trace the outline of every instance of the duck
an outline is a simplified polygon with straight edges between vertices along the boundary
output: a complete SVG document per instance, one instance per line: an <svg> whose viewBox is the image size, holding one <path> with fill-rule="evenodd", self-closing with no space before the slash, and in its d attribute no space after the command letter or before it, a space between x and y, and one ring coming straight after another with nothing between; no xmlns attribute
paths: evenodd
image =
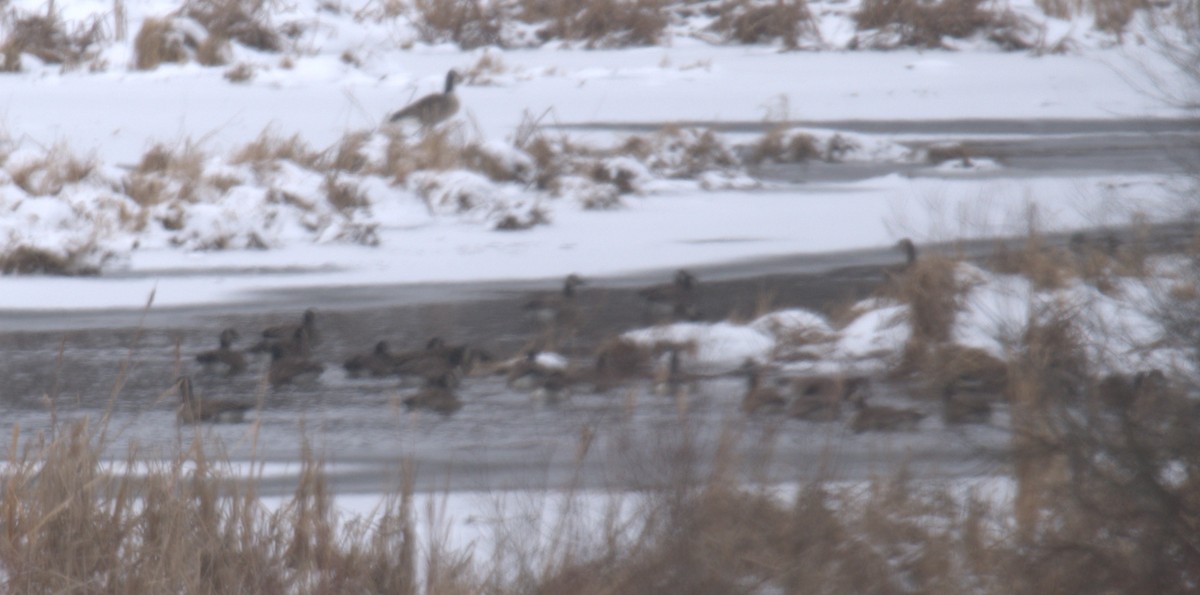
<svg viewBox="0 0 1200 595"><path fill-rule="evenodd" d="M573 380L567 370L552 370L542 378L532 389L531 398L535 403L549 405L557 405L569 399Z"/></svg>
<svg viewBox="0 0 1200 595"><path fill-rule="evenodd" d="M397 357L392 372L402 377L418 377L426 380L449 374L448 386L456 386L461 378L472 373L477 363L492 361L492 356L485 351L474 348L468 345L448 345L437 338L430 340L425 349L408 352Z"/></svg>
<svg viewBox="0 0 1200 595"><path fill-rule="evenodd" d="M742 400L741 408L744 413L751 414L763 412L775 412L782 411L787 404L786 400L780 392L773 387L763 386L762 381L764 370L754 359L747 359L740 370L747 377L747 388Z"/></svg>
<svg viewBox="0 0 1200 595"><path fill-rule="evenodd" d="M791 379L792 400L788 408L788 415L793 418L817 422L836 421L842 417L842 403L853 398L854 394L867 382L866 378L856 377L849 378L825 376L815 376Z"/></svg>
<svg viewBox="0 0 1200 595"><path fill-rule="evenodd" d="M901 239L895 244L894 249L901 251L905 258L905 262L903 268L906 270L914 266L918 259L918 251L914 242L909 238L906 237Z"/></svg>
<svg viewBox="0 0 1200 595"><path fill-rule="evenodd" d="M459 76L455 70L451 69L446 74L444 90L440 93L435 93L424 96L402 109L392 114L389 118L389 122L396 123L408 119L414 119L419 123L422 129L429 129L453 116L459 109L459 100L454 92L454 88Z"/></svg>
<svg viewBox="0 0 1200 595"><path fill-rule="evenodd" d="M694 275L685 269L681 269L676 272L672 283L654 286L640 290L637 294L649 304L653 312L661 317L670 317L677 320L681 317L690 318L699 314L693 303L693 295L696 284L696 279Z"/></svg>
<svg viewBox="0 0 1200 595"><path fill-rule="evenodd" d="M307 337L310 342L315 342L317 337L315 324L316 320L316 313L314 309L310 308L303 312L300 324L288 324L272 326L263 330L262 335L263 339L281 340L285 340L296 335L296 330L303 329L306 333Z"/></svg>
<svg viewBox="0 0 1200 595"><path fill-rule="evenodd" d="M224 366L226 376L233 376L244 372L246 368L246 360L242 353L232 348L232 344L240 337L236 329L226 328L219 334L219 348L206 351L196 355L195 360L207 369Z"/></svg>
<svg viewBox="0 0 1200 595"><path fill-rule="evenodd" d="M377 377L387 376L395 372L396 358L391 354L388 342L380 339L375 345L372 351L355 355L349 358L343 363L343 367L350 376L358 376L366 374Z"/></svg>
<svg viewBox="0 0 1200 595"><path fill-rule="evenodd" d="M651 350L625 338L617 337L606 341L596 350L590 374L596 392L605 392L614 387L635 379L645 377L652 370L653 356Z"/></svg>
<svg viewBox="0 0 1200 595"><path fill-rule="evenodd" d="M553 375L563 373L565 366L553 365L550 354L544 355L538 348L527 351L525 357L510 364L506 375L506 385L510 388L517 390L532 390L538 387Z"/></svg>
<svg viewBox="0 0 1200 595"><path fill-rule="evenodd" d="M555 324L569 323L574 320L576 312L575 296L577 287L586 284L582 278L575 274L570 274L565 279L561 291L537 296L532 298L524 304L524 310L539 321L546 325Z"/></svg>
<svg viewBox="0 0 1200 595"><path fill-rule="evenodd" d="M261 340L248 351L256 353L271 353L276 345L281 345L288 354L306 357L310 354L311 346L317 342L316 317L316 311L310 308L304 311L300 324L287 324L268 327L262 331Z"/></svg>
<svg viewBox="0 0 1200 595"><path fill-rule="evenodd" d="M697 377L684 371L681 358L686 347L672 346L667 349L666 365L659 365L655 370L653 376L653 393L664 396L682 397L687 395L695 386Z"/></svg>
<svg viewBox="0 0 1200 595"><path fill-rule="evenodd" d="M404 398L401 403L409 410L418 409L428 409L444 415L451 414L462 408L462 404L451 388L451 379L446 374L428 379L425 386L416 392Z"/></svg>
<svg viewBox="0 0 1200 595"><path fill-rule="evenodd" d="M253 407L251 404L225 400L203 400L195 395L191 378L187 376L181 376L176 381L181 399L181 403L177 411L177 419L179 423L193 424L202 422L217 423L239 423L244 421L245 413Z"/></svg>
<svg viewBox="0 0 1200 595"><path fill-rule="evenodd" d="M324 366L303 356L288 353L283 346L278 344L272 347L272 359L268 371L268 381L273 387L294 382L315 379L324 371Z"/></svg>
<svg viewBox="0 0 1200 595"><path fill-rule="evenodd" d="M984 424L989 422L993 411L992 401L1001 398L1001 394L997 391L986 390L986 386L970 382L968 378L947 383L943 388L941 397L942 403L942 418L944 423L948 425L971 424Z"/></svg>
<svg viewBox="0 0 1200 595"><path fill-rule="evenodd" d="M850 422L850 429L856 433L862 433L870 431L910 431L915 429L925 415L914 409L875 405L868 405L865 400L865 395L860 395L852 400L857 410Z"/></svg>

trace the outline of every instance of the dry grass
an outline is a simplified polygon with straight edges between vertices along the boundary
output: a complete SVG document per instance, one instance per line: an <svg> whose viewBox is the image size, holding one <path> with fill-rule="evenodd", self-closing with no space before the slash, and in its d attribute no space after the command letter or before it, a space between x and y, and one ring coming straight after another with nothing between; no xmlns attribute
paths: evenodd
<svg viewBox="0 0 1200 595"><path fill-rule="evenodd" d="M280 51L283 47L283 40L281 35L273 29L269 21L269 10L273 5L272 0L187 0L180 11L183 15L200 23L207 31L209 35L221 40L232 40L251 48L271 52Z"/></svg>
<svg viewBox="0 0 1200 595"><path fill-rule="evenodd" d="M58 275L90 275L99 274L95 267L81 266L79 262L80 254L60 254L39 248L21 245L14 248L10 247L7 252L0 254L0 272L6 275L15 274L24 275L35 274Z"/></svg>
<svg viewBox="0 0 1200 595"><path fill-rule="evenodd" d="M338 211L345 213L369 204L368 198L356 184L340 180L335 175L327 175L321 187L328 201Z"/></svg>
<svg viewBox="0 0 1200 595"><path fill-rule="evenodd" d="M55 11L53 1L47 5L46 14L36 14L15 12L6 16L12 20L7 25L7 35L0 47L3 60L0 69L6 72L18 72L22 68L20 58L21 53L31 54L46 63L61 64L65 68L74 68L90 59L97 53L99 45L106 37L103 21L99 17L74 25L70 30Z"/></svg>
<svg viewBox="0 0 1200 595"><path fill-rule="evenodd" d="M413 172L425 170L442 171L458 167L462 162L462 156L467 143L458 128L451 126L444 126L431 131L414 141L395 130L384 131L388 138L385 161L382 171L376 173L391 177L395 183L403 183Z"/></svg>
<svg viewBox="0 0 1200 595"><path fill-rule="evenodd" d="M103 585L106 591L133 593L273 593L296 592L325 593L356 592L413 593L415 581L413 533L410 520L411 489L403 489L383 507L373 523L345 527L338 525L318 462L307 460L291 503L273 514L262 509L253 487L222 480L223 464L209 460L198 441L174 460L155 465L140 479L105 474L97 454L102 452L103 428L92 428L81 422L63 429L54 440L35 439L22 446L14 433L1 508L7 527L0 544L0 561L6 572L6 587L15 593L90 591ZM130 452L129 462L135 462L138 453Z"/></svg>
<svg viewBox="0 0 1200 595"><path fill-rule="evenodd" d="M1151 371L1131 378L1113 374L1096 381L1083 354L1083 336L1074 326L1072 312L1059 309L1045 312L1030 324L1022 340L1023 350L1014 361L1016 374L1012 395L1016 468L1019 484L1015 511L1021 538L1040 562L1029 566L1021 580L1054 585L1063 592L1128 592L1185 593L1200 579L1200 551L1192 531L1200 520L1200 500L1196 495L1197 452L1189 445L1198 431L1196 410L1174 378Z"/></svg>
<svg viewBox="0 0 1200 595"><path fill-rule="evenodd" d="M497 3L481 9L472 1L459 2L456 6L439 6L453 3L426 2L436 8L432 13L432 17L418 20L418 27L422 26L421 20L427 21L446 38L449 33L460 30L473 31L485 31L496 38L493 44L502 46L501 31L510 27L514 21L536 26L536 36L539 41L561 40L584 43L588 47L616 47L654 45L660 41L670 18L671 3L667 0L590 0L583 2L568 0L516 0L511 3Z"/></svg>
<svg viewBox="0 0 1200 595"><path fill-rule="evenodd" d="M528 22L537 22L540 15L552 15L552 19L538 31L538 35L542 40L559 39L584 42L589 47L617 47L655 45L659 42L669 21L666 0L590 0L580 7L579 3L568 0L544 0L540 2L525 2L526 11L519 18Z"/></svg>
<svg viewBox="0 0 1200 595"><path fill-rule="evenodd" d="M1074 264L1074 260L1066 251L1048 246L1040 235L1032 234L1025 239L1020 247L1014 250L1002 244L989 261L989 268L1002 274L1018 274L1028 278L1038 289L1058 289L1064 287L1068 281L1076 275L1078 271Z"/></svg>
<svg viewBox="0 0 1200 595"><path fill-rule="evenodd" d="M233 83L243 83L248 81L254 77L254 67L247 63L240 63L228 69L222 74L225 79Z"/></svg>
<svg viewBox="0 0 1200 595"><path fill-rule="evenodd" d="M62 145L56 145L39 158L14 165L10 164L6 171L14 184L32 196L54 196L59 194L65 186L81 182L95 170L97 163L96 157L80 157Z"/></svg>
<svg viewBox="0 0 1200 595"><path fill-rule="evenodd" d="M136 203L144 207L165 203L175 200L196 201L207 184L204 174L207 156L196 146L186 142L181 148L173 148L163 144L156 144L144 154L136 169L123 180L123 191Z"/></svg>
<svg viewBox="0 0 1200 595"><path fill-rule="evenodd" d="M414 23L423 41L433 43L452 41L464 49L472 49L485 46L502 45L500 34L505 17L501 3L485 2L478 0L415 0L413 7L415 11Z"/></svg>
<svg viewBox="0 0 1200 595"><path fill-rule="evenodd" d="M285 138L279 136L266 129L254 141L235 151L230 160L232 164L249 164L258 169L272 169L277 161L286 160L309 169L319 169L323 158L322 154L311 149L298 134Z"/></svg>
<svg viewBox="0 0 1200 595"><path fill-rule="evenodd" d="M329 165L335 171L354 173L361 171L368 166L368 160L363 150L371 135L366 132L354 132L345 135L338 144Z"/></svg>
<svg viewBox="0 0 1200 595"><path fill-rule="evenodd" d="M413 491L415 468L406 461L401 484L367 519L342 519L323 473L323 463L303 447L301 470L291 497L275 512L260 506L257 480L229 478L229 465L196 433L181 432L179 452L132 477L109 473L99 454L106 451L107 426L78 422L30 439L15 431L7 451L6 478L0 497L0 563L12 592L335 593L811 593L907 593L1188 592L1200 569L1200 552L1194 541L1200 497L1195 480L1169 481L1158 471L1178 460L1190 471L1197 462L1195 416L1180 416L1187 402L1169 383L1142 384L1129 398L1154 403L1136 415L1096 416L1081 424L1078 411L1066 411L1054 380L1079 336L1052 315L1031 326L1014 365L1027 374L1014 397L1030 409L1015 409L1021 445L1018 470L1039 472L1042 497L1019 500L1035 510L1032 528L1016 536L1008 530L1006 505L934 483L913 481L904 470L848 486L818 479L802 481L791 498L756 489L746 476L770 461L743 459L735 445L777 439L769 431L753 437L730 425L710 444L690 430L687 418L635 446L620 436L610 437L599 456L632 457L622 466L634 500L615 492L598 518L581 503L577 477L561 490L531 501L526 515L505 508L492 528L496 552L451 549L435 529L426 543L417 538ZM594 450L593 433L584 430L574 457L578 465ZM131 466L142 459L135 446L127 458ZM1086 402L1087 384L1074 403Z"/></svg>
<svg viewBox="0 0 1200 595"><path fill-rule="evenodd" d="M803 37L819 35L812 15L805 0L776 0L764 3L753 0L724 0L716 10L717 16L711 28L729 39L746 44L764 43L780 40L787 49L795 49L800 47L800 41Z"/></svg>
<svg viewBox="0 0 1200 595"><path fill-rule="evenodd" d="M942 343L949 339L954 321L959 310L962 296L968 288L956 275L958 260L936 253L922 255L912 266L894 276L888 290L900 301L909 305L913 340L920 343Z"/></svg>
<svg viewBox="0 0 1200 595"><path fill-rule="evenodd" d="M758 140L750 145L746 158L747 162L757 165L767 161L778 163L799 163L814 159L820 159L824 154L819 148L816 139L810 134L799 132L790 132L784 127L776 127L766 133Z"/></svg>
<svg viewBox="0 0 1200 595"><path fill-rule="evenodd" d="M171 20L150 17L144 20L134 40L135 67L139 70L153 70L163 63L182 63L188 61L188 55L183 36L174 28Z"/></svg>
<svg viewBox="0 0 1200 595"><path fill-rule="evenodd" d="M1145 0L1036 0L1037 4L1047 15L1068 20L1078 14L1091 14L1094 18L1094 24L1099 30L1119 35L1122 35L1138 11L1150 9L1154 4Z"/></svg>
<svg viewBox="0 0 1200 595"><path fill-rule="evenodd" d="M984 7L984 0L943 0L933 3L916 0L866 0L853 15L858 30L875 32L857 44L876 48L907 47L944 48L946 38L964 39L981 32L992 41L1008 50L1023 50L1033 47L1031 26L1010 11L995 11Z"/></svg>
<svg viewBox="0 0 1200 595"><path fill-rule="evenodd" d="M228 40L216 35L210 34L207 38L196 47L195 54L196 61L202 65L207 66L221 66L225 65L230 61L231 55L231 51Z"/></svg>

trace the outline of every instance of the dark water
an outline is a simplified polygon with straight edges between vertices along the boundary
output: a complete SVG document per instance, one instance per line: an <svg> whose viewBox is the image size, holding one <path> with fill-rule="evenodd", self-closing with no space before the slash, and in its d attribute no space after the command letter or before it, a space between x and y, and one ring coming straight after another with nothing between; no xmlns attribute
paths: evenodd
<svg viewBox="0 0 1200 595"><path fill-rule="evenodd" d="M648 380L598 394L577 391L568 402L553 406L536 403L526 393L510 391L499 376L467 378L458 393L466 405L452 416L406 411L397 402L412 389L393 379L348 379L339 363L385 338L396 349L417 347L433 336L475 345L501 357L516 355L541 333L540 325L522 315L521 307L532 289L555 290L556 281L545 282L412 288L317 289L265 297L252 304L141 312L90 312L40 317L5 312L0 321L21 329L0 333L0 431L8 435L17 427L26 440L84 418L107 428L106 457L122 460L134 448L139 458L173 457L200 435L209 446L231 460L291 463L288 474L264 473L263 491L290 489L304 447L327 463L334 488L343 491L373 491L397 486L401 460L416 460L418 489L476 489L561 486L570 479L586 486L634 486L661 480L669 470L688 463L706 464L723 434L732 436L749 478L784 480L819 473L852 476L888 472L907 461L920 473L957 475L995 472L1005 439L999 430L948 430L932 417L917 434L852 436L841 422L824 424L743 416L738 409L744 380L722 376L699 383L684 402L653 394ZM896 263L898 255L880 251L817 256L697 269L702 283L698 303L706 318L749 317L765 306L825 310L875 291L882 278L882 267ZM251 361L250 371L232 378L202 371L193 361L195 353L214 347L221 328L238 328L245 348L268 325L298 321L302 308L316 307L320 337L313 356L327 365L324 375L312 382L272 389L265 382L266 357ZM591 280L578 296L583 314L578 332L560 348L575 360L586 363L599 341L655 321L635 293L644 284L667 280L669 270L653 275ZM194 375L197 392L209 398L234 399L258 404L248 423L191 427L176 425L174 379L184 373ZM579 452L585 436L591 437L586 453Z"/></svg>
<svg viewBox="0 0 1200 595"><path fill-rule="evenodd" d="M501 358L517 354L539 335L540 326L522 315L521 306L532 291L554 291L561 281L318 288L263 293L241 303L172 309L0 313L0 432L21 442L68 428L71 422L86 419L106 436L97 442L107 458L172 459L199 438L210 452L233 462L260 461L263 493L289 491L305 449L326 463L332 486L342 492L388 490L398 485L402 460L416 461L418 490L560 487L564 485L636 487L664 481L684 467L706 473L723 435L745 478L782 482L812 475L849 478L892 473L902 466L921 476L1004 473L1005 411L994 417L995 427L947 428L937 419L935 403L914 403L931 414L914 433L853 435L842 422L825 424L745 416L739 410L743 380L724 376L700 382L684 401L653 395L647 380L599 394L579 393L556 407L536 403L526 394L509 390L500 377L467 378L459 392L465 407L450 417L406 411L396 403L411 390L394 379L347 379L339 363L385 338L396 349L417 347L433 336L482 348ZM998 122L973 120L946 122L797 122L793 125L873 134L913 135L910 145L919 149L936 136L953 135L973 156L993 158L1005 166L998 175L1023 176L1082 171L1193 172L1200 122L1155 120ZM748 318L765 309L800 307L825 312L877 290L887 267L898 265L901 255L879 249L728 263L695 269L702 283L697 304L705 319ZM308 307L317 308L320 340L313 355L328 367L317 381L273 389L265 383L266 360L252 361L249 372L233 378L205 373L194 364L195 353L215 347L217 334L225 327L238 328L246 348L265 326L296 321ZM655 321L635 293L638 288L669 280L672 271L649 271L616 278L592 279L578 297L583 313L577 333L558 348L585 366L600 341ZM177 426L174 380L184 373L193 375L199 394L257 404L248 424ZM757 174L781 180L839 182L903 170L911 175L937 175L912 164L800 164L766 169ZM1185 225L1159 227L1152 236L1162 250L1185 243L1195 230ZM981 259L996 249L996 241L978 241L947 247L960 255ZM720 131L764 131L762 123L711 123ZM875 398L903 400L903 388L878 383ZM630 124L582 124L582 128L640 129ZM1031 135L1023 139L995 138L1007 134Z"/></svg>

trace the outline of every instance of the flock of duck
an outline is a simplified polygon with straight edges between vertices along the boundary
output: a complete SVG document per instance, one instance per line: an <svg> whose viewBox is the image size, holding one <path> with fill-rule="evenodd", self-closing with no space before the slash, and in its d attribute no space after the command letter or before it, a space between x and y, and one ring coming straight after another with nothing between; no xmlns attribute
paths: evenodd
<svg viewBox="0 0 1200 595"><path fill-rule="evenodd" d="M467 344L452 345L435 336L419 347L395 352L387 340L378 340L369 350L348 356L341 365L347 378L398 378L400 387L413 388L400 402L405 407L450 415L464 406L456 391L465 378L484 375L502 375L511 390L528 391L537 402L556 403L579 391L601 392L649 380L652 392L683 400L700 382L715 376L688 372L683 362L695 346L668 342L646 346L618 336L603 342L587 364L574 365L555 353L529 348L508 359L498 359L486 350ZM734 373L745 377L746 387L740 407L748 415L781 415L813 422L842 421L845 407L853 409L847 423L854 432L907 430L915 428L925 416L920 410L866 403L870 385L868 378L831 375L787 376L755 360L748 360ZM265 328L253 346L241 351L234 346L240 338L237 329L227 328L218 333L218 347L195 355L195 360L209 372L233 376L248 371L247 358L269 353L264 379L273 387L314 380L325 371L325 365L312 358L312 347L318 340L317 313L309 308L296 323ZM559 291L533 296L523 303L524 314L541 325L546 334L531 343L538 345L554 344L545 337L568 331L580 320L580 306L576 297L585 280L574 273L566 277ZM698 281L690 271L678 270L670 282L641 289L638 294L650 314L663 321L697 320L700 316L696 301ZM239 401L204 399L195 393L190 377L184 376L177 383L181 399L177 417L181 423L242 421L254 404ZM987 398L966 398L962 389L944 394L944 419L949 423L985 422L992 409ZM916 259L916 248L906 239L899 244L910 266Z"/></svg>

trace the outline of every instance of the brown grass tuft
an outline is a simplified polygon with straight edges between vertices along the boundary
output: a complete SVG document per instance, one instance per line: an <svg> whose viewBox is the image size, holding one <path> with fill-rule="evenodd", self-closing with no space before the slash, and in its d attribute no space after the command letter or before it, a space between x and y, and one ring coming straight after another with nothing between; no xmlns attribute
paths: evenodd
<svg viewBox="0 0 1200 595"><path fill-rule="evenodd" d="M816 26L806 0L776 0L772 3L763 4L748 0L724 0L716 10L718 16L711 28L726 37L745 44L765 43L779 39L787 49L795 49L799 47L801 38L806 35L817 35Z"/></svg>
<svg viewBox="0 0 1200 595"><path fill-rule="evenodd" d="M889 290L896 298L910 306L910 318L913 340L920 342L941 343L950 339L952 327L959 309L961 297L968 287L958 279L956 272L959 261L939 254L923 254L912 266L894 276Z"/></svg>
<svg viewBox="0 0 1200 595"><path fill-rule="evenodd" d="M992 41L1009 50L1024 50L1032 47L1030 25L1008 10L997 12L984 7L984 0L943 0L933 3L916 0L865 0L853 16L858 30L875 32L867 41L867 46L879 48L906 47L944 48L946 38L964 39L982 31Z"/></svg>
<svg viewBox="0 0 1200 595"><path fill-rule="evenodd" d="M55 10L53 1L47 5L47 14L11 13L11 20L6 27L8 35L0 46L3 62L0 67L4 72L16 72L21 70L20 54L25 53L33 55L44 62L52 64L62 64L64 68L72 68L84 63L93 57L97 47L105 38L103 20L99 17L80 24L69 31Z"/></svg>
<svg viewBox="0 0 1200 595"><path fill-rule="evenodd" d="M334 175L326 175L322 187L328 201L335 209L344 213L369 205L369 200L359 187L353 183L341 181Z"/></svg>
<svg viewBox="0 0 1200 595"><path fill-rule="evenodd" d="M195 54L196 61L202 65L207 66L222 66L228 64L231 54L228 40L217 35L210 34L207 38L196 47Z"/></svg>
<svg viewBox="0 0 1200 595"><path fill-rule="evenodd" d="M536 35L543 41L558 39L584 42L589 47L617 47L653 45L659 42L669 21L666 0L590 0L583 4L570 0L521 0L518 19L530 23L544 23Z"/></svg>
<svg viewBox="0 0 1200 595"><path fill-rule="evenodd" d="M247 63L240 63L225 71L223 77L227 80L233 83L243 83L248 81L254 77L254 67Z"/></svg>
<svg viewBox="0 0 1200 595"><path fill-rule="evenodd" d="M1005 274L1018 274L1028 278L1038 289L1061 289L1077 272L1070 255L1061 250L1047 246L1039 235L1031 234L1017 250L1012 250L1002 243L989 261L989 266L997 272Z"/></svg>
<svg viewBox="0 0 1200 595"><path fill-rule="evenodd" d="M29 194L35 196L54 196L59 194L65 186L77 183L89 176L95 170L97 162L94 157L80 158L63 145L55 145L45 155L16 166L10 166L7 171L13 183Z"/></svg>
<svg viewBox="0 0 1200 595"><path fill-rule="evenodd" d="M504 18L502 4L498 3L482 2L478 0L415 0L414 4L415 14L414 23L423 41L433 43L451 41L468 50L484 46L501 45L500 33Z"/></svg>
<svg viewBox="0 0 1200 595"><path fill-rule="evenodd" d="M1049 16L1064 19L1069 19L1078 14L1093 14L1094 24L1099 30L1118 35L1122 35L1138 11L1150 9L1154 4L1145 0L1036 0L1036 4Z"/></svg>
<svg viewBox="0 0 1200 595"><path fill-rule="evenodd" d="M354 132L343 136L329 165L333 170L352 173L362 171L368 164L368 160L362 151L370 137L370 132Z"/></svg>
<svg viewBox="0 0 1200 595"><path fill-rule="evenodd" d="M788 132L784 127L774 127L749 147L749 152L746 158L748 162L757 165L767 161L778 163L797 163L820 158L824 155L818 147L816 139L810 134L799 132Z"/></svg>
<svg viewBox="0 0 1200 595"><path fill-rule="evenodd" d="M174 28L171 20L150 17L144 20L134 40L135 68L139 70L153 70L163 63L182 63L187 61L188 55L183 36Z"/></svg>
<svg viewBox="0 0 1200 595"><path fill-rule="evenodd" d="M322 155L309 148L298 133L288 138L279 137L269 130L264 130L255 140L234 152L230 163L239 164L249 164L255 167L268 169L274 166L275 161L286 160L310 169L317 169L322 162Z"/></svg>
<svg viewBox="0 0 1200 595"><path fill-rule="evenodd" d="M21 275L39 274L54 275L93 275L99 272L93 267L80 265L78 258L83 255L82 251L78 254L68 254L64 255L39 248L27 246L17 246L0 255L0 272L6 275L16 274Z"/></svg>
<svg viewBox="0 0 1200 595"><path fill-rule="evenodd" d="M274 4L269 0L187 0L180 11L185 16L195 20L205 27L210 36L215 36L219 39L232 40L251 48L269 52L279 52L283 45L281 37L269 24L269 10Z"/></svg>

